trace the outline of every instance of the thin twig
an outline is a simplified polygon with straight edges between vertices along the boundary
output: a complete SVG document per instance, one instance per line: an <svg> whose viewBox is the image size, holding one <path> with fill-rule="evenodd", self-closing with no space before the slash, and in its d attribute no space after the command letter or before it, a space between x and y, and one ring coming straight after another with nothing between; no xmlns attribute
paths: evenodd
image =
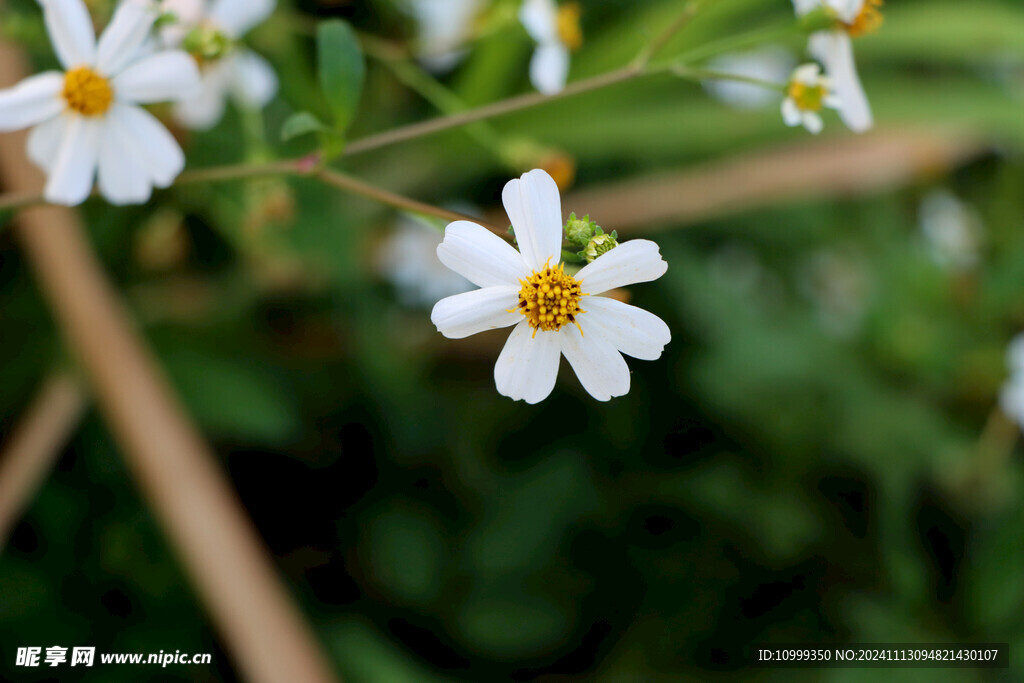
<svg viewBox="0 0 1024 683"><path fill-rule="evenodd" d="M650 60L660 52L676 34L686 26L696 13L702 4L702 0L691 0L680 15L639 54L634 63L639 68L646 67Z"/></svg>
<svg viewBox="0 0 1024 683"><path fill-rule="evenodd" d="M0 553L2 553L10 534L21 515L31 502L58 458L71 435L78 425L87 405L86 395L79 379L66 372L58 372L47 378L25 414L7 439L0 457Z"/></svg>
<svg viewBox="0 0 1024 683"><path fill-rule="evenodd" d="M495 226L486 224L478 218L457 212L430 205L375 187L353 177L329 168L324 168L312 173L312 176L329 185L351 192L365 196L379 202L406 211L433 216L449 221L467 220L482 225L499 234L505 232Z"/></svg>
<svg viewBox="0 0 1024 683"><path fill-rule="evenodd" d="M217 460L185 413L141 338L92 250L77 214L63 207L34 207L19 214L16 228L19 241L68 344L80 361L98 406L119 446L129 469L166 534L218 630L240 678L255 683L290 681L328 683L336 678L311 629L303 619L281 581L263 543ZM25 157L25 134L0 135L0 178L16 192L37 191L44 179ZM0 42L0 86L16 82L28 74L28 65L19 50Z"/></svg>

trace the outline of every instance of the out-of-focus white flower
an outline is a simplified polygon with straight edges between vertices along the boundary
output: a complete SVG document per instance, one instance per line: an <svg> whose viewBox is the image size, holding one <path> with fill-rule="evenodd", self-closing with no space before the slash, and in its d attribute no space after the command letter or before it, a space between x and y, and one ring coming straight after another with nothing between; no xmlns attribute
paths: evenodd
<svg viewBox="0 0 1024 683"><path fill-rule="evenodd" d="M97 42L90 17L83 0L41 0L47 31L64 72L50 71L30 77L13 87L0 91L0 131L12 131L34 126L28 140L28 157L48 175L44 195L49 202L76 206L87 198L97 177L101 194L113 204L141 203L149 199L153 187L168 187L184 167L184 154L169 132L140 105L186 98L198 89L199 76L194 61L181 50L149 54L139 51L158 15L156 5L142 0L125 0Z"/></svg>
<svg viewBox="0 0 1024 683"><path fill-rule="evenodd" d="M570 53L581 47L583 38L580 23L581 6L573 1L560 6L553 0L524 0L519 13L520 21L537 45L530 64L530 79L536 89L545 94L554 94L565 88L569 72Z"/></svg>
<svg viewBox="0 0 1024 683"><path fill-rule="evenodd" d="M431 307L443 298L468 291L474 288L473 284L457 273L444 266L438 258L437 249L442 241L443 235L441 231L412 218L403 216L389 236L382 243L377 253L378 272L393 284L402 303L411 306Z"/></svg>
<svg viewBox="0 0 1024 683"><path fill-rule="evenodd" d="M823 9L834 19L832 29L813 32L809 40L809 50L812 56L821 62L832 81L840 103L839 112L845 124L854 132L864 132L872 127L873 119L869 102L861 84L853 54L852 39L877 30L883 19L880 9L884 0L793 0L797 16L804 16L816 10Z"/></svg>
<svg viewBox="0 0 1024 683"><path fill-rule="evenodd" d="M846 337L856 332L864 317L871 285L870 275L862 255L850 249L829 249L814 252L803 268L800 286L804 293L813 301L820 324L829 332L841 337Z"/></svg>
<svg viewBox="0 0 1024 683"><path fill-rule="evenodd" d="M819 65L812 63L799 66L791 75L787 89L787 96L783 101L781 110L784 121L788 126L802 125L813 134L819 134L824 127L820 112L824 107L837 108L839 104L836 96L833 92L830 80L822 74Z"/></svg>
<svg viewBox="0 0 1024 683"><path fill-rule="evenodd" d="M554 180L542 170L533 170L506 184L501 197L514 229L519 251L480 225L463 220L449 224L437 253L442 263L482 288L443 299L433 309L431 319L443 336L460 339L483 331L516 325L497 360L494 373L497 390L503 395L532 404L545 399L554 387L561 355L565 355L584 388L600 402L629 392L630 373L622 354L650 361L659 357L672 335L662 319L637 307L598 294L630 284L655 280L668 270L656 243L645 240L627 240L571 276L560 262L563 236L563 223L559 193Z"/></svg>
<svg viewBox="0 0 1024 683"><path fill-rule="evenodd" d="M201 89L196 96L178 104L173 111L177 120L189 129L206 130L217 124L223 116L229 96L242 106L251 109L258 109L267 105L277 93L278 79L272 67L264 58L240 45L238 41L249 31L269 17L276 5L275 0L164 0L164 10L176 15L177 21L161 30L161 37L165 45L184 48L191 53L200 67Z"/></svg>
<svg viewBox="0 0 1024 683"><path fill-rule="evenodd" d="M924 198L919 208L919 224L933 259L941 266L957 269L968 269L977 265L984 230L980 217L974 209L946 191L935 191Z"/></svg>
<svg viewBox="0 0 1024 683"><path fill-rule="evenodd" d="M784 84L795 66L794 56L787 50L776 45L751 51L722 55L710 61L708 66L712 71L731 74L772 83ZM710 79L703 81L704 88L714 97L731 106L746 109L758 109L777 104L777 93L770 89L754 84L722 79Z"/></svg>
<svg viewBox="0 0 1024 683"><path fill-rule="evenodd" d="M462 48L470 36L473 24L481 10L483 0L405 0L404 4L416 22L418 28L417 45L417 56L424 66L435 72L443 72L452 69L460 60L464 52Z"/></svg>
<svg viewBox="0 0 1024 683"><path fill-rule="evenodd" d="M1004 385L1000 395L1000 406L1004 413L1024 429L1024 333L1014 338L1008 348L1007 355L1007 362L1010 369L1010 374Z"/></svg>

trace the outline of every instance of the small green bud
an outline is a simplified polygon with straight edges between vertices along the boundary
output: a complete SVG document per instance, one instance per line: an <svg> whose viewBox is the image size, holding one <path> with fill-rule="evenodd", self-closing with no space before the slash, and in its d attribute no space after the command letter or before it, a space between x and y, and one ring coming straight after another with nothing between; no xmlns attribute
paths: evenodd
<svg viewBox="0 0 1024 683"><path fill-rule="evenodd" d="M597 234L588 243L584 252L585 257L588 263L592 262L605 253L618 246L617 237L615 231L611 234Z"/></svg>
<svg viewBox="0 0 1024 683"><path fill-rule="evenodd" d="M595 235L601 233L600 227L590 219L589 215L585 216L581 219L577 218L575 213L571 213L568 221L564 229L567 240L582 246L587 245Z"/></svg>
<svg viewBox="0 0 1024 683"><path fill-rule="evenodd" d="M807 33L812 33L825 30L830 30L835 29L838 19L834 11L827 7L823 6L800 17L798 21L800 28Z"/></svg>
<svg viewBox="0 0 1024 683"><path fill-rule="evenodd" d="M153 29L158 30L165 27L172 26L180 22L178 16L174 11L165 11L157 18L153 25Z"/></svg>
<svg viewBox="0 0 1024 683"><path fill-rule="evenodd" d="M182 43L183 49L200 61L214 61L221 58L234 47L232 40L223 33L208 26L197 26L187 33Z"/></svg>

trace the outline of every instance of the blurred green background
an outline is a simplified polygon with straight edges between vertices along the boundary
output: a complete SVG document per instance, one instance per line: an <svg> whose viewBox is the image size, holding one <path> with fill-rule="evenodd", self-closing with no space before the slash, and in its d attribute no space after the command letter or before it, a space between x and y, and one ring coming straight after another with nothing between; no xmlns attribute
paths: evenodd
<svg viewBox="0 0 1024 683"><path fill-rule="evenodd" d="M381 273L401 218L394 211L300 179L171 188L143 207L85 206L92 241L188 408L211 442L340 674L352 683L454 680L866 680L880 677L872 670L767 671L747 669L746 649L753 642L1009 642L1013 656L1024 651L1024 490L1020 454L1011 441L995 459L981 440L1006 375L1005 346L1024 326L1024 10L1018 0L893 0L880 33L856 41L858 63L882 133L928 137L935 158L901 175L851 155L852 182L735 202L737 207L639 226L624 216L592 216L608 230L657 239L670 266L664 279L632 288L632 301L668 321L674 339L657 362L631 361L632 392L605 405L591 400L565 365L553 396L536 407L512 402L494 391L492 371L505 331L452 342L436 334L425 308ZM17 645L89 644L111 652L212 651L213 667L168 667L152 680L234 680L234 672L97 413L91 410L0 557L0 679L45 681L50 672L12 667ZM370 182L432 203L498 211L501 186L550 151L574 161L579 191L690 172L798 145L825 157L852 138L832 114L820 140L783 126L776 101L761 109L732 108L690 81L660 75L495 119L481 135L461 129L346 159L341 166ZM253 33L252 42L280 71L282 92L256 123L233 112L215 130L184 139L191 169L266 155L251 131L262 127L275 155L310 151L310 139L278 143L279 126L293 111L325 109L315 86L311 28L318 17L346 17L361 33L401 44L415 34L411 20L390 2L280 2L277 18ZM50 369L70 361L10 232L0 236L0 427L8 433ZM626 64L686 4L676 0L595 0L582 3L585 44L573 58L573 80ZM514 20L514 2L510 22L481 37L442 82L468 107L527 91L531 41ZM716 0L706 6L664 51L667 57L793 18L789 0ZM438 114L373 57L353 138ZM20 0L0 13L45 66L53 62L32 3ZM1011 656L1011 670L886 671L886 680L1021 680L1024 660ZM927 221L953 221L974 238L949 256ZM80 680L138 681L138 668L106 666ZM388 269L430 268L406 252ZM969 154L943 155L948 140L968 140ZM562 207L584 214L569 189ZM803 40L779 44L798 55Z"/></svg>

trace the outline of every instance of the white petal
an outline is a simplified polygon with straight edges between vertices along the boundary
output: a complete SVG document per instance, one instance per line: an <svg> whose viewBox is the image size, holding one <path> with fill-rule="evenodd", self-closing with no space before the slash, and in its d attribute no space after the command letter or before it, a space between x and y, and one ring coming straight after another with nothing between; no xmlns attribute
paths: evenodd
<svg viewBox="0 0 1024 683"><path fill-rule="evenodd" d="M570 58L569 50L560 42L540 43L531 58L530 69L530 81L541 94L549 95L557 93L564 89L568 78Z"/></svg>
<svg viewBox="0 0 1024 683"><path fill-rule="evenodd" d="M518 304L518 288L508 287L489 287L447 297L438 302L432 310L431 319L440 333L446 337L455 339L462 338L487 330L508 327L523 319L522 315L515 311Z"/></svg>
<svg viewBox="0 0 1024 683"><path fill-rule="evenodd" d="M100 37L96 55L96 68L100 73L110 76L116 75L129 63L136 58L136 52L149 35L150 30L158 15L156 6L146 0L123 0L115 12L110 23Z"/></svg>
<svg viewBox="0 0 1024 683"><path fill-rule="evenodd" d="M525 263L532 270L541 270L549 260L553 263L560 263L563 224L559 191L555 181L544 170L536 169L523 174L520 179L510 180L503 189L502 198L504 206L514 229L516 240Z"/></svg>
<svg viewBox="0 0 1024 683"><path fill-rule="evenodd" d="M151 196L152 186L148 169L145 166L135 141L122 130L119 124L119 116L114 115L103 125L101 133L98 160L98 185L101 195L112 204L119 205L144 203Z"/></svg>
<svg viewBox="0 0 1024 683"><path fill-rule="evenodd" d="M633 357L644 360L654 360L660 357L665 345L671 340L671 333L665 322L655 315L643 309L606 297L595 296L584 299L582 303L586 313L577 316L586 336L593 330L621 352Z"/></svg>
<svg viewBox="0 0 1024 683"><path fill-rule="evenodd" d="M52 203L74 206L83 202L91 192L96 169L99 140L102 119L95 117L86 117L74 115L69 117L56 159L50 172L44 192L45 199Z"/></svg>
<svg viewBox="0 0 1024 683"><path fill-rule="evenodd" d="M199 91L192 97L177 103L174 109L175 118L185 127L195 130L208 130L217 124L224 115L228 95L231 85L230 80L232 75L228 64L221 63L209 67L202 72Z"/></svg>
<svg viewBox="0 0 1024 683"><path fill-rule="evenodd" d="M661 257L658 245L652 241L639 239L625 242L602 255L579 271L575 277L581 283L583 292L590 294L598 294L618 287L659 279L667 270L667 264Z"/></svg>
<svg viewBox="0 0 1024 683"><path fill-rule="evenodd" d="M593 398L600 401L607 401L614 397L625 395L629 391L630 383L629 369L623 357L608 340L604 339L596 329L584 327L584 334L574 325L567 325L558 332L562 352L572 367L582 385Z"/></svg>
<svg viewBox="0 0 1024 683"><path fill-rule="evenodd" d="M524 319L511 333L495 365L494 374L496 387L499 393L515 400L523 400L530 404L535 404L547 397L553 389L557 376L560 357L559 332L534 331Z"/></svg>
<svg viewBox="0 0 1024 683"><path fill-rule="evenodd" d="M67 107L61 95L65 76L59 72L46 72L25 79L13 87L0 90L0 131L5 132L19 130L36 124L56 116Z"/></svg>
<svg viewBox="0 0 1024 683"><path fill-rule="evenodd" d="M210 10L209 16L212 22L231 38L240 38L247 32L265 20L274 10L277 0L215 0Z"/></svg>
<svg viewBox="0 0 1024 683"><path fill-rule="evenodd" d="M259 109L265 107L276 95L278 87L277 75L271 65L262 57L248 50L240 50L231 58L231 67L233 71L232 91L236 100L243 106L252 109Z"/></svg>
<svg viewBox="0 0 1024 683"><path fill-rule="evenodd" d="M1024 379L1015 376L1008 380L1001 391L1000 398L1000 406L1004 413L1020 426L1024 429Z"/></svg>
<svg viewBox="0 0 1024 683"><path fill-rule="evenodd" d="M854 59L852 41L847 33L840 31L817 32L810 37L809 50L826 65L826 70L840 104L839 113L845 124L855 132L864 132L872 127L873 120L869 102L861 84Z"/></svg>
<svg viewBox="0 0 1024 683"><path fill-rule="evenodd" d="M133 63L112 79L117 101L144 104L168 101L179 101L189 98L199 92L200 84L199 70L194 59L183 51L174 50L157 53Z"/></svg>
<svg viewBox="0 0 1024 683"><path fill-rule="evenodd" d="M141 164L146 170L148 177L156 187L168 187L185 166L185 157L178 143L162 124L149 112L139 107L116 103L108 114L109 124L122 132L126 139L126 143L135 149Z"/></svg>
<svg viewBox="0 0 1024 683"><path fill-rule="evenodd" d="M801 124L801 116L799 108L792 98L787 98L782 102L781 111L784 121L787 126L795 126Z"/></svg>
<svg viewBox="0 0 1024 683"><path fill-rule="evenodd" d="M82 66L90 66L94 64L96 51L95 35L91 19L83 0L38 0L43 9L46 27L58 59L66 69Z"/></svg>
<svg viewBox="0 0 1024 683"><path fill-rule="evenodd" d="M802 118L803 124L806 130L812 134L817 135L823 130L823 121L820 115L815 112L808 111L803 113Z"/></svg>
<svg viewBox="0 0 1024 683"><path fill-rule="evenodd" d="M822 6L821 0L793 0L794 8L798 16L802 16Z"/></svg>
<svg viewBox="0 0 1024 683"><path fill-rule="evenodd" d="M553 43L558 41L557 14L558 10L554 0L524 0L519 13L519 19L531 37L538 43Z"/></svg>
<svg viewBox="0 0 1024 683"><path fill-rule="evenodd" d="M1007 351L1007 362L1010 368L1016 373L1024 373L1024 334L1018 334L1011 342Z"/></svg>
<svg viewBox="0 0 1024 683"><path fill-rule="evenodd" d="M71 116L57 116L36 126L29 134L27 144L27 152L29 159L45 172L49 173L55 163L66 128L70 121Z"/></svg>
<svg viewBox="0 0 1024 683"><path fill-rule="evenodd" d="M469 221L457 221L447 225L443 242L437 247L437 257L447 267L480 287L505 286L519 287L519 280L530 275L519 253L506 242L489 230Z"/></svg>

